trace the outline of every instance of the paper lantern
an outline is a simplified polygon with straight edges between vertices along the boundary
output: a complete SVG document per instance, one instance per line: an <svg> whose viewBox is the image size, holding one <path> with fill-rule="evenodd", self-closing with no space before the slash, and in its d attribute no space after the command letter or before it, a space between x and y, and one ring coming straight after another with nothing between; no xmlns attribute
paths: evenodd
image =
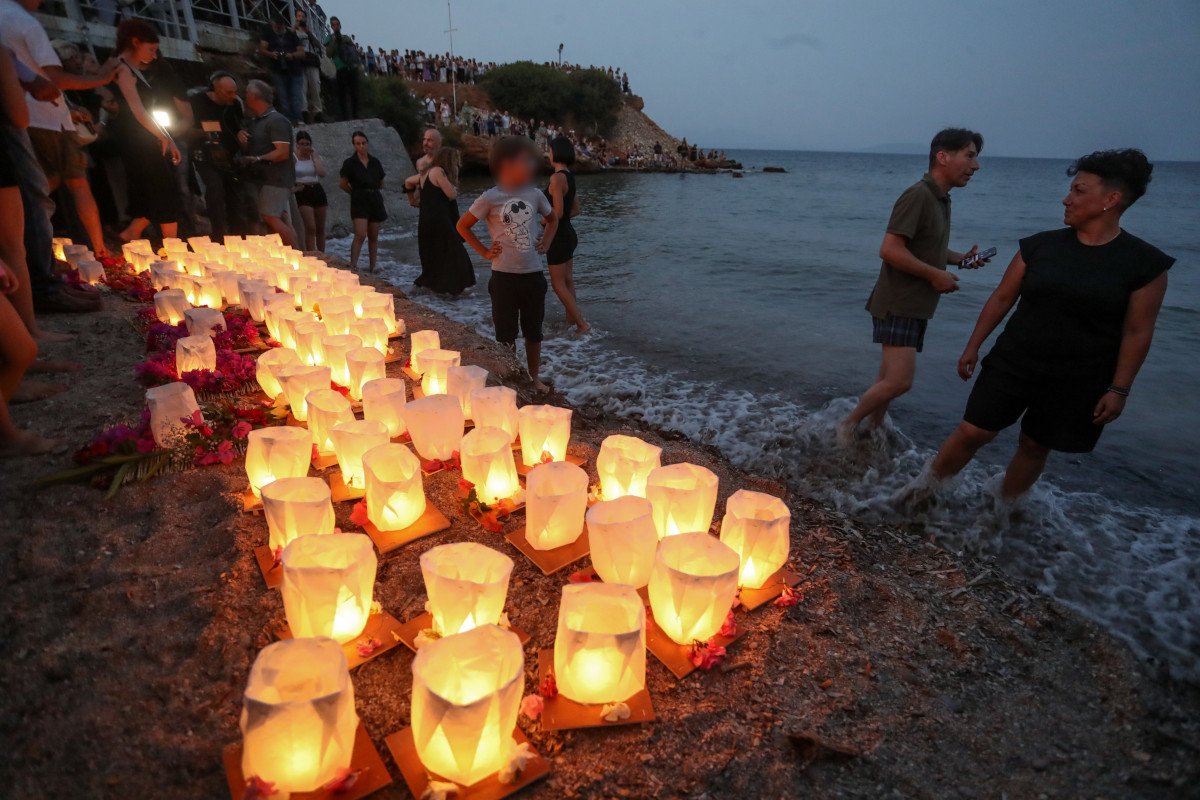
<svg viewBox="0 0 1200 800"><path fill-rule="evenodd" d="M643 602L634 588L628 585L589 583L563 586L554 649L554 673L558 691L564 696L578 703L601 704L625 701L645 688L646 651L645 638L645 611Z"/></svg>
<svg viewBox="0 0 1200 800"><path fill-rule="evenodd" d="M310 434L302 428L290 426L274 426L251 430L247 438L246 469L251 491L256 497L260 497L262 488L278 479L306 477L309 468L312 444Z"/></svg>
<svg viewBox="0 0 1200 800"><path fill-rule="evenodd" d="M313 367L297 364L275 369L275 376L282 387L293 416L298 421L305 422L307 418L307 409L306 398L309 393L316 390L330 388L330 369L326 367Z"/></svg>
<svg viewBox="0 0 1200 800"><path fill-rule="evenodd" d="M695 641L706 641L719 632L725 621L737 592L740 560L737 553L707 533L688 532L670 536L660 541L648 587L650 606L657 624L675 643L687 645Z"/></svg>
<svg viewBox="0 0 1200 800"><path fill-rule="evenodd" d="M602 444L597 463L601 495L605 500L612 500L629 495L646 498L646 481L651 471L660 467L661 448L649 444L637 438L623 435L614 435L606 438Z"/></svg>
<svg viewBox="0 0 1200 800"><path fill-rule="evenodd" d="M519 408L519 429L522 452L522 459L525 465L531 467L548 459L556 462L565 460L567 446L569 442L572 410L546 405L531 405Z"/></svg>
<svg viewBox="0 0 1200 800"><path fill-rule="evenodd" d="M438 349L428 349L421 352L422 374L422 391L426 395L448 394L448 372L450 368L459 366L461 359L460 352Z"/></svg>
<svg viewBox="0 0 1200 800"><path fill-rule="evenodd" d="M364 454L362 459L365 481L365 497L369 520L381 531L403 530L416 522L425 513L426 505L420 462L406 445L389 443L373 447Z"/></svg>
<svg viewBox="0 0 1200 800"><path fill-rule="evenodd" d="M353 312L353 303L350 298L337 294L335 285L330 285L331 294L320 302L319 309L320 316L324 320L327 315L335 314L339 314L343 312Z"/></svg>
<svg viewBox="0 0 1200 800"><path fill-rule="evenodd" d="M385 358L383 353L372 347L360 347L349 351L346 355L349 381L347 385L354 400L359 401L363 399L362 388L365 383L372 380L380 379L386 377Z"/></svg>
<svg viewBox="0 0 1200 800"><path fill-rule="evenodd" d="M80 261L77 268L81 280L91 285L97 285L101 283L105 277L105 272L103 266L99 261L91 260Z"/></svg>
<svg viewBox="0 0 1200 800"><path fill-rule="evenodd" d="M185 293L180 289L164 289L154 293L154 305L157 318L161 322L173 325L177 325L185 320L184 314L190 307Z"/></svg>
<svg viewBox="0 0 1200 800"><path fill-rule="evenodd" d="M350 333L351 326L356 320L352 306L344 309L333 311L322 310L321 319L331 335L346 335ZM322 303L322 307L331 300L342 299L347 299L334 297Z"/></svg>
<svg viewBox="0 0 1200 800"><path fill-rule="evenodd" d="M264 319L264 305L263 298L269 293L273 293L273 289L264 281L253 279L238 280L238 287L242 305L248 312L254 322L261 323Z"/></svg>
<svg viewBox="0 0 1200 800"><path fill-rule="evenodd" d="M509 435L499 428L477 427L461 438L460 456L463 478L474 485L479 501L491 505L502 499L511 499L518 492L519 484Z"/></svg>
<svg viewBox="0 0 1200 800"><path fill-rule="evenodd" d="M432 548L420 556L420 565L429 600L427 607L433 618L434 629L444 636L459 634L483 625L497 624L502 616L513 566L510 558L483 545L471 542L457 542Z"/></svg>
<svg viewBox="0 0 1200 800"><path fill-rule="evenodd" d="M196 305L208 307L212 309L221 309L224 305L224 298L219 281L214 277L203 276L205 277L194 277L193 282Z"/></svg>
<svg viewBox="0 0 1200 800"><path fill-rule="evenodd" d="M240 723L243 739L242 774L273 784L277 793L316 791L350 768L358 720L346 658L339 643L329 638L297 638L275 642L262 649L253 663L244 697Z"/></svg>
<svg viewBox="0 0 1200 800"><path fill-rule="evenodd" d="M314 321L313 315L309 312L293 309L289 309L280 313L276 316L280 342L284 347L298 349L297 327L302 324L310 323Z"/></svg>
<svg viewBox="0 0 1200 800"><path fill-rule="evenodd" d="M465 420L457 399L448 395L431 395L406 404L403 414L404 421L418 454L425 460L448 461L458 449L463 435Z"/></svg>
<svg viewBox="0 0 1200 800"><path fill-rule="evenodd" d="M363 454L376 446L391 443L386 428L381 422L364 420L354 420L338 423L332 427L331 438L344 483L349 487L356 489L365 489L365 482L363 463Z"/></svg>
<svg viewBox="0 0 1200 800"><path fill-rule="evenodd" d="M647 497L653 505L655 525L660 538L687 532L707 532L711 524L716 502L718 479L710 470L691 464L683 463L658 468L652 471L647 479Z"/></svg>
<svg viewBox="0 0 1200 800"><path fill-rule="evenodd" d="M413 332L410 337L410 365L413 371L420 375L423 371L420 361L420 354L426 350L440 349L440 336L437 330L425 330Z"/></svg>
<svg viewBox="0 0 1200 800"><path fill-rule="evenodd" d="M384 321L377 318L364 318L354 322L350 327L349 333L358 336L362 341L364 347L374 348L382 355L386 355L388 351L388 330Z"/></svg>
<svg viewBox="0 0 1200 800"><path fill-rule="evenodd" d="M236 270L219 268L210 270L210 276L216 279L225 305L240 305L240 294L238 283L241 276Z"/></svg>
<svg viewBox="0 0 1200 800"><path fill-rule="evenodd" d="M534 467L527 475L526 539L534 549L548 550L573 543L582 532L587 505L588 475L582 468L568 462L551 462Z"/></svg>
<svg viewBox="0 0 1200 800"><path fill-rule="evenodd" d="M472 412L470 396L473 391L484 388L489 374L486 369L476 366L451 366L447 373L447 387L445 393L457 397L467 419L472 419Z"/></svg>
<svg viewBox="0 0 1200 800"><path fill-rule="evenodd" d="M286 546L281 554L282 576L281 592L288 624L293 637L329 637L344 645L361 634L370 616L377 564L373 543L364 533L334 533L328 535L299 537Z"/></svg>
<svg viewBox="0 0 1200 800"><path fill-rule="evenodd" d="M82 260L91 259L94 255L86 245L81 245L69 244L63 246L63 253L66 261L75 269Z"/></svg>
<svg viewBox="0 0 1200 800"><path fill-rule="evenodd" d="M771 576L786 563L790 548L790 511L781 499L766 494L742 489L736 492L728 499L721 527L720 540L738 553L740 560L740 585L754 589L761 588Z"/></svg>
<svg viewBox="0 0 1200 800"><path fill-rule="evenodd" d="M292 478L280 478L262 487L261 496L269 531L269 545L273 552L287 545L297 537L309 535L324 535L333 533L335 521L329 486L319 477L296 477Z"/></svg>
<svg viewBox="0 0 1200 800"><path fill-rule="evenodd" d="M302 362L313 366L324 365L325 357L323 341L328 331L323 323L311 319L307 321L299 322L294 327L295 348Z"/></svg>
<svg viewBox="0 0 1200 800"><path fill-rule="evenodd" d="M355 420L351 402L338 391L327 388L310 392L306 398L308 413L308 425L312 444L316 446L318 453L331 454L335 451L331 436L334 426L343 422L351 422Z"/></svg>
<svg viewBox="0 0 1200 800"><path fill-rule="evenodd" d="M506 763L514 744L513 737L520 706L524 680L524 660L519 638L514 633L489 625L455 636L439 639L422 647L414 658L411 718L416 752L426 770L463 786L470 786L499 771Z"/></svg>
<svg viewBox="0 0 1200 800"><path fill-rule="evenodd" d="M281 324L280 317L283 313L295 310L293 296L287 293L264 294L263 307L264 319L269 335L277 341L282 341Z"/></svg>
<svg viewBox="0 0 1200 800"><path fill-rule="evenodd" d="M605 583L625 584L639 589L649 582L659 539L653 521L651 503L644 498L627 495L614 500L598 502L586 511L586 520L593 568Z"/></svg>
<svg viewBox="0 0 1200 800"><path fill-rule="evenodd" d="M179 268L177 262L172 261L154 262L150 267L151 282L155 289L174 288L179 288L185 276ZM186 284L190 286L190 280Z"/></svg>
<svg viewBox="0 0 1200 800"><path fill-rule="evenodd" d="M516 401L517 397L515 390L502 386L473 389L469 394L471 413L471 418L476 426L501 428L515 441L519 433L519 413Z"/></svg>
<svg viewBox="0 0 1200 800"><path fill-rule="evenodd" d="M394 307L394 296L389 293L381 293L377 292L366 297L363 302L363 318L373 318L380 319L386 325L389 336L396 333L401 332L396 319Z"/></svg>
<svg viewBox="0 0 1200 800"><path fill-rule="evenodd" d="M55 237L51 239L52 249L55 259L62 261L66 261L65 246L74 244L72 239L64 237ZM129 259L129 252L134 243L129 243L123 246L123 251L127 260Z"/></svg>
<svg viewBox="0 0 1200 800"><path fill-rule="evenodd" d="M364 383L362 389L364 419L381 421L388 429L389 437L395 438L407 431L403 416L406 400L406 387L403 379L393 378L378 378Z"/></svg>
<svg viewBox="0 0 1200 800"><path fill-rule="evenodd" d="M256 379L259 385L267 396L273 399L282 392L283 388L277 376L278 371L284 368L294 366L302 366L296 351L285 348L271 348L259 355L256 362Z"/></svg>
<svg viewBox="0 0 1200 800"><path fill-rule="evenodd" d="M346 356L350 351L362 347L361 340L356 336L345 334L336 334L334 335L326 335L322 340L322 347L325 357L325 365L330 368L332 380L339 385L347 387L350 381Z"/></svg>
<svg viewBox="0 0 1200 800"><path fill-rule="evenodd" d="M216 366L216 352L213 340L207 334L201 334L179 338L176 342L176 373L181 376L188 372L200 370L213 371Z"/></svg>
<svg viewBox="0 0 1200 800"><path fill-rule="evenodd" d="M150 388L146 392L146 400L151 416L150 425L155 442L161 447L169 446L172 439L184 428L181 418L192 418L195 412L200 410L193 391L187 384L180 382L174 382Z"/></svg>
<svg viewBox="0 0 1200 800"><path fill-rule="evenodd" d="M212 336L227 329L223 313L215 308L203 307L187 309L184 313L185 322L190 336Z"/></svg>

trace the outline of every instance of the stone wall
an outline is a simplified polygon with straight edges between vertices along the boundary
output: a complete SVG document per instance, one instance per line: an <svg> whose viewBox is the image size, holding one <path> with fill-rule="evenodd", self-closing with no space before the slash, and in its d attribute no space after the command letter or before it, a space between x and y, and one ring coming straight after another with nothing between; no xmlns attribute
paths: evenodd
<svg viewBox="0 0 1200 800"><path fill-rule="evenodd" d="M417 210L409 205L403 190L403 180L416 172L413 163L399 134L376 119L306 125L304 129L312 136L315 149L322 159L328 172L322 183L329 200L327 230L329 238L339 238L352 233L349 211L349 195L339 189L339 173L342 162L353 153L351 134L357 130L363 131L369 139L371 153L382 162L387 175L385 182L384 196L390 218L383 226L412 224L416 220Z"/></svg>

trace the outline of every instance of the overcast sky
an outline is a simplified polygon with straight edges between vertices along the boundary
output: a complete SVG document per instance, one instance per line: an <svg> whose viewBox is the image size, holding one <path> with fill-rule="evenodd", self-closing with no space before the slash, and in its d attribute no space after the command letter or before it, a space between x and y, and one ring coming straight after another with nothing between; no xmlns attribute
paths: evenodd
<svg viewBox="0 0 1200 800"><path fill-rule="evenodd" d="M1200 159L1200 0L963 0L959 2L900 0L605 0L502 3L492 0L454 0L455 53L484 60L550 60L564 42L564 61L626 68L634 91L645 98L647 113L670 132L709 147L858 150L890 143L926 143L938 128L958 124L982 131L991 155L1067 157L1103 147L1138 146L1153 159ZM325 0L322 5L365 45L447 51L446 6L437 0Z"/></svg>

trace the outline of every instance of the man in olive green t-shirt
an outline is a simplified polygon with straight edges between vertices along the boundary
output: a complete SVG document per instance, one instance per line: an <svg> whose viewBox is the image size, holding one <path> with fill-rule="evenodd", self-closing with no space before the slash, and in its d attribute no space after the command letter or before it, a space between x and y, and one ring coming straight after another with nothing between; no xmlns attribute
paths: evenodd
<svg viewBox="0 0 1200 800"><path fill-rule="evenodd" d="M946 268L974 257L979 248L975 246L966 254L949 250L950 214L950 189L964 187L979 168L978 156L984 142L980 134L964 129L947 129L938 133L930 144L929 171L903 193L894 206L879 253L882 260L881 271L866 306L873 319L873 341L882 345L882 364L875 382L862 396L854 411L838 425L837 434L840 445L851 445L861 421L869 419L873 427L881 426L891 401L910 390L915 372L916 354L921 351L928 320L932 318L941 295L957 291L958 276ZM969 265L973 269L987 262L982 260Z"/></svg>

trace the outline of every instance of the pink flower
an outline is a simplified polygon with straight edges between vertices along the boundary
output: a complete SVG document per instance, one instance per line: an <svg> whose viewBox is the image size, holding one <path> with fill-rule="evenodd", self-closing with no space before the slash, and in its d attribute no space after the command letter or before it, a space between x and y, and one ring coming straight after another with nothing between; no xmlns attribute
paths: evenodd
<svg viewBox="0 0 1200 800"><path fill-rule="evenodd" d="M692 645L690 659L693 665L700 669L708 670L720 664L726 654L726 648L710 643L697 642Z"/></svg>
<svg viewBox="0 0 1200 800"><path fill-rule="evenodd" d="M728 614L722 626L718 632L718 635L725 637L733 637L737 635L737 626L733 611L731 610Z"/></svg>
<svg viewBox="0 0 1200 800"><path fill-rule="evenodd" d="M558 696L558 690L556 680L554 675L551 672L542 683L538 686L538 692L544 699L552 699Z"/></svg>
<svg viewBox="0 0 1200 800"><path fill-rule="evenodd" d="M249 432L252 430L252 426L248 422L240 421L232 427L232 435L236 438L241 439L247 437Z"/></svg>
<svg viewBox="0 0 1200 800"><path fill-rule="evenodd" d="M581 570L575 572L570 575L569 580L570 583L590 583L594 581L593 575L589 572L585 572Z"/></svg>
<svg viewBox="0 0 1200 800"><path fill-rule="evenodd" d="M138 452L141 453L150 452L157 449L157 445L153 439L138 439L136 446Z"/></svg>
<svg viewBox="0 0 1200 800"><path fill-rule="evenodd" d="M257 800L270 797L276 794L275 784L270 782L265 781L257 776L252 776L247 779L245 790L242 796L242 800Z"/></svg>
<svg viewBox="0 0 1200 800"><path fill-rule="evenodd" d="M231 442L227 440L222 440L218 446L216 453L218 460L223 464L228 465L235 459L237 455L232 446Z"/></svg>
<svg viewBox="0 0 1200 800"><path fill-rule="evenodd" d="M780 607L787 607L797 605L802 597L798 589L785 586L781 595L773 601L773 605Z"/></svg>
<svg viewBox="0 0 1200 800"><path fill-rule="evenodd" d="M544 700L540 695L534 694L526 696L521 702L520 712L532 720L536 720L544 710Z"/></svg>
<svg viewBox="0 0 1200 800"><path fill-rule="evenodd" d="M369 520L369 516L365 499L355 504L352 509L350 516L350 521L354 524L360 527L364 527Z"/></svg>
<svg viewBox="0 0 1200 800"><path fill-rule="evenodd" d="M382 645L382 641L378 638L372 638L368 640L361 640L357 643L356 648L358 655L363 658L367 658L374 654Z"/></svg>

